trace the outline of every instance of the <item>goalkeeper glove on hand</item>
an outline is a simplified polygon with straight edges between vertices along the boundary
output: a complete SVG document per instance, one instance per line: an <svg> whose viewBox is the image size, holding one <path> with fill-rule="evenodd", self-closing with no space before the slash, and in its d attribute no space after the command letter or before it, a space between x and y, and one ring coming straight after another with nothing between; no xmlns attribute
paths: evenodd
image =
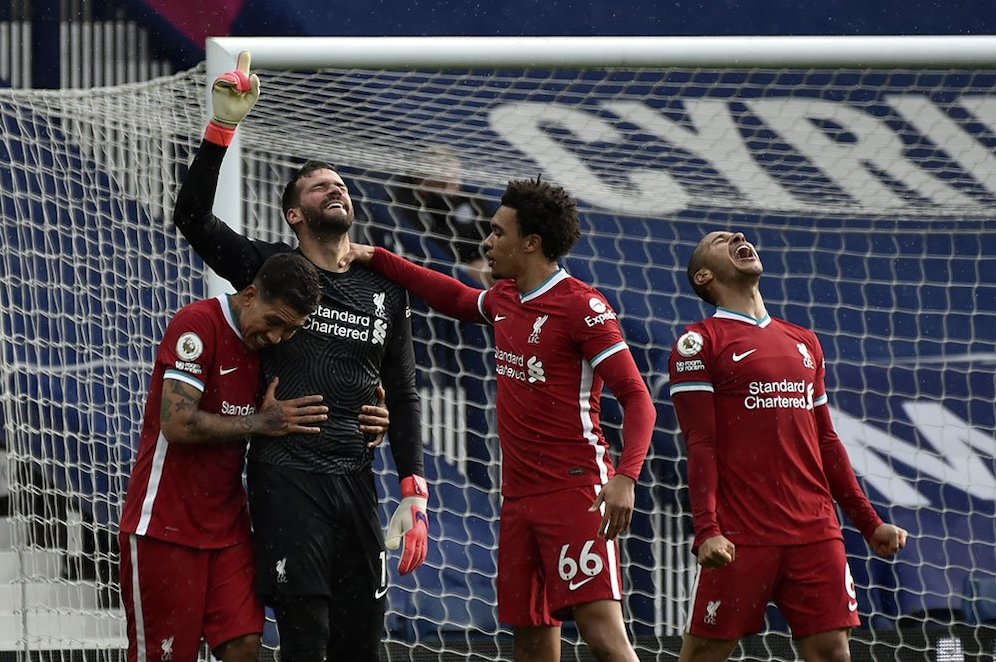
<svg viewBox="0 0 996 662"><path fill-rule="evenodd" d="M229 145L234 137L236 127L248 114L258 99L260 91L260 81L256 74L250 74L250 51L241 51L238 57L236 69L220 75L214 82L212 89L212 108L213 114L205 133L206 139L213 143L225 146Z"/></svg>
<svg viewBox="0 0 996 662"><path fill-rule="evenodd" d="M403 479L401 483L402 500L392 516L388 526L385 543L388 550L396 550L403 544L402 553L398 568L401 574L409 574L424 562L428 552L428 520L426 510L427 506L428 492L426 480L422 476L412 475Z"/></svg>

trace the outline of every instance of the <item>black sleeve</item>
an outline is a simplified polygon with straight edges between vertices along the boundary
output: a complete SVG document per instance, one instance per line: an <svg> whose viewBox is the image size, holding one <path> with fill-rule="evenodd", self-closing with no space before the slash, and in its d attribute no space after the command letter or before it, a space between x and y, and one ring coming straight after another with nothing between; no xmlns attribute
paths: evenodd
<svg viewBox="0 0 996 662"><path fill-rule="evenodd" d="M386 394L386 404L390 414L389 441L398 472L399 480L413 474L425 476L424 466L420 408L415 378L415 362L408 296L404 291L401 307L397 312L394 326L395 330L386 347L381 370L381 378Z"/></svg>
<svg viewBox="0 0 996 662"><path fill-rule="evenodd" d="M220 170L227 148L204 140L190 166L178 193L173 215L173 222L195 251L209 267L239 290L251 283L256 273L266 258L275 253L291 250L287 244L263 242L252 240L236 232L212 213Z"/></svg>

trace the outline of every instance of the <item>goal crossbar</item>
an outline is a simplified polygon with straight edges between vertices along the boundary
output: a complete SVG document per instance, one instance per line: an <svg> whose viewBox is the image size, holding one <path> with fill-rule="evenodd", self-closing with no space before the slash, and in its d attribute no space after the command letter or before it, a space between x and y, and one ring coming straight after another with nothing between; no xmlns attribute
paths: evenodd
<svg viewBox="0 0 996 662"><path fill-rule="evenodd" d="M385 68L400 70L451 68L546 68L573 69L624 67L675 67L741 69L767 67L812 68L816 69L849 68L927 67L956 69L996 67L996 35L933 35L925 36L663 36L499 37L210 37L206 43L206 92L210 109L210 86L217 76L232 68L240 51L249 50L254 68L296 71L334 67L373 70ZM241 141L236 134L220 174L216 210L234 229L242 228L242 210L238 202L241 183ZM208 276L208 291L218 294L230 288L213 273Z"/></svg>
<svg viewBox="0 0 996 662"><path fill-rule="evenodd" d="M207 40L208 74L226 71L239 51L251 50L256 66L278 69L305 69L331 66L364 69L394 68L551 67L576 69L590 67L718 67L729 68L784 67L838 68L925 67L961 68L996 65L996 35L938 36L811 36L599 37L220 37Z"/></svg>

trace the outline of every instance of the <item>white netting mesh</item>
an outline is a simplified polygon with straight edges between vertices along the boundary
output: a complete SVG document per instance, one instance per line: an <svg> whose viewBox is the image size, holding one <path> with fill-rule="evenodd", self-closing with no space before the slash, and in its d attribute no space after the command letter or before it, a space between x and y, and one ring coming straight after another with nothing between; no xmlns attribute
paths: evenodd
<svg viewBox="0 0 996 662"><path fill-rule="evenodd" d="M860 477L882 514L911 530L911 546L895 564L872 560L854 530L846 531L864 627L856 633L855 660L875 649L889 659L973 645L967 629L989 602L969 598L984 593L996 574L994 431L996 304L996 236L989 228L996 206L996 75L987 71L715 71L641 70L262 73L263 95L242 132L245 228L260 239L290 238L277 207L289 167L311 157L339 165L359 204L357 234L474 282L445 233L458 231L472 246L477 218L489 214L507 180L541 174L575 192L583 206L584 237L565 266L609 296L658 404L659 421L624 556L631 630L645 659L674 657L692 571L682 449L666 389L666 358L680 325L706 315L685 280L684 263L701 234L711 229L743 229L758 246L767 271L762 287L771 314L815 328L826 348L831 406ZM13 518L10 551L1 551L11 599L0 602L0 649L100 648L116 655L125 636L117 600L115 525L141 422L142 404L155 347L172 311L204 293L201 264L168 224L178 183L204 128L204 73L198 70L144 84L111 89L53 93L0 91L2 233L2 399ZM449 322L417 305L415 324L432 498L433 545L427 565L391 588L386 638L389 660L451 652L455 659L508 657L507 632L494 621L497 487L490 336L482 328ZM784 637L769 636L746 643L745 654L776 660L792 654ZM446 201L417 188L416 180L453 181L458 170L463 193ZM604 415L615 438L620 414L610 397ZM394 496L397 482L384 471L380 492Z"/></svg>

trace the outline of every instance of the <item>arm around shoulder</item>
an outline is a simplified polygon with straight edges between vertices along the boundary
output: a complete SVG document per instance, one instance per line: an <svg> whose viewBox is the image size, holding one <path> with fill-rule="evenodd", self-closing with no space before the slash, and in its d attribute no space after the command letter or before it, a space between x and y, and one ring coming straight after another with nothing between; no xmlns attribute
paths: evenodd
<svg viewBox="0 0 996 662"><path fill-rule="evenodd" d="M483 290L470 287L450 276L415 264L380 247L374 249L370 262L370 267L408 290L436 310L451 317L469 322L486 323L478 306L478 301Z"/></svg>

